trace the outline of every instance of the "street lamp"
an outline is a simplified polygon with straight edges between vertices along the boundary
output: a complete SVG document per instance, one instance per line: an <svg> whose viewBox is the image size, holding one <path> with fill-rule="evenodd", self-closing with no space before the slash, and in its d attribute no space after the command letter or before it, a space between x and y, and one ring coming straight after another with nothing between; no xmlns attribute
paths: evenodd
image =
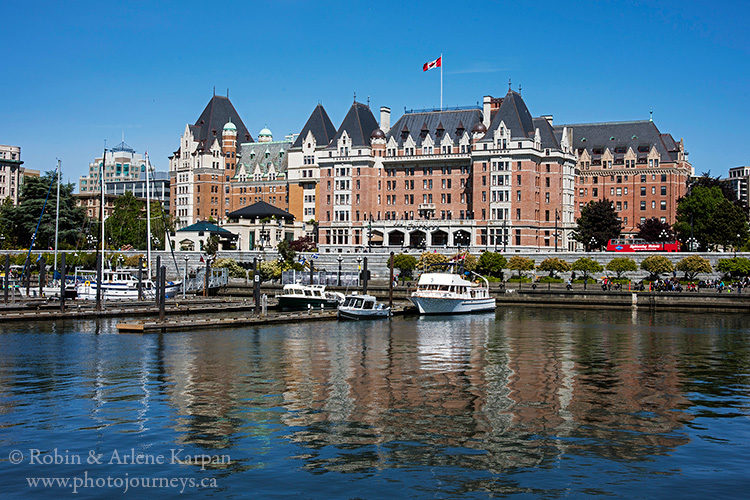
<svg viewBox="0 0 750 500"><path fill-rule="evenodd" d="M740 246L741 236L739 233L735 236L737 236L737 244L735 245L734 254L734 258L738 257L737 256L737 248Z"/></svg>
<svg viewBox="0 0 750 500"><path fill-rule="evenodd" d="M596 245L597 241L594 237L591 237L589 243L589 251L593 251L593 247Z"/></svg>
<svg viewBox="0 0 750 500"><path fill-rule="evenodd" d="M337 258L338 264L338 286L341 287L341 281L342 265L342 261L343 259L341 255L340 254Z"/></svg>
<svg viewBox="0 0 750 500"><path fill-rule="evenodd" d="M185 265L184 270L183 291L183 299L185 299L186 295L187 282L188 270L188 263L189 257L186 253L184 256Z"/></svg>
<svg viewBox="0 0 750 500"><path fill-rule="evenodd" d="M669 237L669 233L664 229L661 230L659 237L662 243L662 251L663 251L665 247L665 243L668 237Z"/></svg>
<svg viewBox="0 0 750 500"><path fill-rule="evenodd" d="M356 259L358 264L357 270L358 268L358 279L357 283L359 287L360 284L362 271L361 273L361 265L362 259L361 257L357 257Z"/></svg>

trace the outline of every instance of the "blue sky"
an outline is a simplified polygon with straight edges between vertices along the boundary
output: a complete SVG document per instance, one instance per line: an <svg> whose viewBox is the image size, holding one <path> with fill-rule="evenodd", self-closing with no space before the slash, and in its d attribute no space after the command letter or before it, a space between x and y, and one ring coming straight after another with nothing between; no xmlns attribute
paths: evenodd
<svg viewBox="0 0 750 500"><path fill-rule="evenodd" d="M570 123L648 119L651 108L658 128L684 140L696 171L724 175L729 167L748 163L750 36L745 24L750 17L750 2L568 2L562 1L504 2L321 2L292 0L269 2L129 2L119 5L106 2L5 2L3 6L3 76L0 80L1 103L0 143L20 145L26 167L48 171L61 157L66 179L76 182L105 144L117 144L124 130L126 142L140 152L148 148L154 164L164 171L187 122L194 123L215 89L223 95L229 87L231 99L253 136L266 124L277 138L299 130L318 101L322 102L337 127L348 109L355 91L362 103L370 96L372 109L390 105L394 122L405 109L439 106L439 71L421 72L422 63L444 54L444 105L473 105L485 95L504 96L510 77L516 90L519 84L532 115L553 114L555 123Z"/></svg>

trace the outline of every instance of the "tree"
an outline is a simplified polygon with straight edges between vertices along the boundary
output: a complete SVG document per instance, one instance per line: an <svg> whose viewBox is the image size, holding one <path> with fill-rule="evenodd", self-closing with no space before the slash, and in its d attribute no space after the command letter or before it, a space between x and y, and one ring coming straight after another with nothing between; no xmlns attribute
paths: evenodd
<svg viewBox="0 0 750 500"><path fill-rule="evenodd" d="M605 198L599 201L590 201L581 211L581 215L576 222L578 227L573 234L574 239L584 245L587 251L598 249L607 244L608 240L619 237L621 229L621 223L610 201Z"/></svg>
<svg viewBox="0 0 750 500"><path fill-rule="evenodd" d="M417 260L414 256L402 253L399 253L393 257L393 267L399 269L400 275L404 277L411 277L414 269L417 267Z"/></svg>
<svg viewBox="0 0 750 500"><path fill-rule="evenodd" d="M292 247L290 242L286 240L283 240L278 243L277 248L279 253L280 259L283 263L294 263L296 256L296 252Z"/></svg>
<svg viewBox="0 0 750 500"><path fill-rule="evenodd" d="M145 205L142 201L137 199L131 192L126 192L116 199L112 213L105 221L105 238L111 248L120 248L127 245L132 247L143 249L146 245L145 235L143 230L145 225Z"/></svg>
<svg viewBox="0 0 750 500"><path fill-rule="evenodd" d="M530 258L518 256L513 256L508 260L507 267L509 269L518 271L518 279L521 280L523 272L528 271L534 270L535 266L535 261Z"/></svg>
<svg viewBox="0 0 750 500"><path fill-rule="evenodd" d="M607 264L606 269L616 273L616 278L620 280L624 273L629 272L637 271L638 267L636 263L633 259L626 257L615 257Z"/></svg>
<svg viewBox="0 0 750 500"><path fill-rule="evenodd" d="M649 279L652 281L659 279L660 275L674 271L674 267L671 261L667 257L660 255L653 255L644 259L641 263L641 268L649 273Z"/></svg>
<svg viewBox="0 0 750 500"><path fill-rule="evenodd" d="M691 189L690 193L679 200L676 215L677 221L674 226L680 240L686 242L692 236L698 243L700 250L715 250L719 246L741 246L748 238L748 215L742 207L728 200L718 186L707 187L700 185L696 185Z"/></svg>
<svg viewBox="0 0 750 500"><path fill-rule="evenodd" d="M203 250L205 251L207 255L213 256L217 253L219 245L219 236L215 234L211 234L206 241L206 243Z"/></svg>
<svg viewBox="0 0 750 500"><path fill-rule="evenodd" d="M448 262L448 258L441 254L430 252L425 252L421 254L416 267L420 270L426 270L432 265L437 264L444 263Z"/></svg>
<svg viewBox="0 0 750 500"><path fill-rule="evenodd" d="M590 274L595 273L601 272L603 268L598 262L590 258L586 257L581 257L574 262L571 267L572 270L582 272L584 277L584 282L588 281Z"/></svg>
<svg viewBox="0 0 750 500"><path fill-rule="evenodd" d="M648 242L674 241L674 234L670 225L653 216L652 218L647 219L642 223L638 225L639 230L638 237Z"/></svg>
<svg viewBox="0 0 750 500"><path fill-rule="evenodd" d="M717 266L717 269L721 272L730 274L733 277L741 277L750 276L750 259L743 257L736 257L729 259L719 259Z"/></svg>
<svg viewBox="0 0 750 500"><path fill-rule="evenodd" d="M571 267L569 263L561 259L553 257L550 257L541 262L537 268L538 270L548 272L550 277L554 277L555 273L570 271Z"/></svg>
<svg viewBox="0 0 750 500"><path fill-rule="evenodd" d="M50 248L54 246L55 236L56 202L57 194L55 184L57 175L53 170L43 176L26 178L20 193L18 206L9 206L6 200L0 212L0 230L11 232L5 237L16 246L28 248L40 218L46 198L47 201L35 241L35 248ZM86 220L85 213L82 207L78 207L72 194L75 185L69 183L60 185L60 209L58 238L60 249L82 247L86 239L83 231Z"/></svg>
<svg viewBox="0 0 750 500"><path fill-rule="evenodd" d="M455 254L449 259L452 261L457 261L463 260L463 265L465 270L472 271L476 271L478 263L477 258L471 254L467 251L463 251Z"/></svg>
<svg viewBox="0 0 750 500"><path fill-rule="evenodd" d="M11 217L11 213L14 207L11 197L6 197L0 206L0 249L10 249L15 248L14 226L15 225Z"/></svg>
<svg viewBox="0 0 750 500"><path fill-rule="evenodd" d="M680 260L675 267L676 270L685 273L685 279L690 280L694 279L699 273L708 273L712 272L712 266L708 260L697 255L691 255Z"/></svg>
<svg viewBox="0 0 750 500"><path fill-rule="evenodd" d="M293 251L298 252L312 252L316 250L316 246L315 242L313 238L309 236L303 236L291 242L290 243L290 247Z"/></svg>
<svg viewBox="0 0 750 500"><path fill-rule="evenodd" d="M507 264L507 259L498 252L485 251L480 256L478 263L478 271L482 274L494 277L500 277Z"/></svg>

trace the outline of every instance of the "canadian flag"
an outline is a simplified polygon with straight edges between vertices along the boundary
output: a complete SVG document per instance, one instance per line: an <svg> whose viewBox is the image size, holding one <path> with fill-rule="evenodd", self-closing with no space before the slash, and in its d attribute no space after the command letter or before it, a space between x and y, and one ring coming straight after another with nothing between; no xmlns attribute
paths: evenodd
<svg viewBox="0 0 750 500"><path fill-rule="evenodd" d="M423 65L423 71L427 71L434 68L441 67L441 62L442 56L435 60L428 62Z"/></svg>

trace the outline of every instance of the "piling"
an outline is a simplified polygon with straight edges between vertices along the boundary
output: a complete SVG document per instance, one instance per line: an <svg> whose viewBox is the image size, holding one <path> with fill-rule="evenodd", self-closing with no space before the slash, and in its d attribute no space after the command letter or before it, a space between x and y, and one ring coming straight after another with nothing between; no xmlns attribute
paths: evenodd
<svg viewBox="0 0 750 500"><path fill-rule="evenodd" d="M8 302L9 290L9 285L10 263L10 255L6 253L5 260L5 264L4 287L4 301L7 305Z"/></svg>
<svg viewBox="0 0 750 500"><path fill-rule="evenodd" d="M165 298L166 270L166 266L161 266L159 274L160 275L159 280L158 297L159 295L159 320L164 322L165 318Z"/></svg>
<svg viewBox="0 0 750 500"><path fill-rule="evenodd" d="M260 275L258 267L258 261L257 257L253 259L253 295L255 307L255 314L260 314L260 305L259 301L260 291Z"/></svg>
<svg viewBox="0 0 750 500"><path fill-rule="evenodd" d="M139 257L138 262L138 283L137 287L138 297L138 301L143 301L143 275L142 277L143 271L143 257Z"/></svg>
<svg viewBox="0 0 750 500"><path fill-rule="evenodd" d="M39 272L39 296L42 297L43 295L43 289L46 282L46 259L43 257L41 257L38 262Z"/></svg>
<svg viewBox="0 0 750 500"><path fill-rule="evenodd" d="M154 290L155 304L157 308L160 306L160 297L159 288L161 268L161 257L157 255L156 268L156 278L155 283L151 283L154 285Z"/></svg>
<svg viewBox="0 0 750 500"><path fill-rule="evenodd" d="M66 252L61 252L61 261L59 273L60 273L60 311L64 313L65 311L65 305L66 271Z"/></svg>
<svg viewBox="0 0 750 500"><path fill-rule="evenodd" d="M390 252L389 267L390 271L389 290L389 307L392 308L393 306L393 295L394 273L394 252L392 251Z"/></svg>
<svg viewBox="0 0 750 500"><path fill-rule="evenodd" d="M364 257L363 260L362 278L363 288L363 294L367 295L368 283L369 274L368 269L368 257Z"/></svg>
<svg viewBox="0 0 750 500"><path fill-rule="evenodd" d="M210 261L207 257L206 262L204 281L204 297L208 296L209 287L210 265Z"/></svg>

